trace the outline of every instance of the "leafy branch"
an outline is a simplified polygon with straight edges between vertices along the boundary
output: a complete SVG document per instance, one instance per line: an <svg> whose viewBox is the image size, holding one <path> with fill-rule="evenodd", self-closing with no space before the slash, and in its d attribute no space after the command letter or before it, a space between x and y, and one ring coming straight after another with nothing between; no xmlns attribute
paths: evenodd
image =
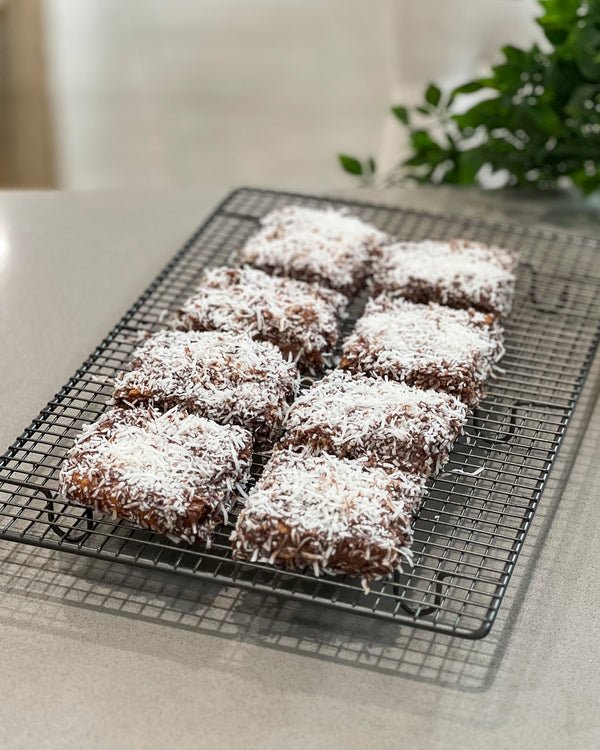
<svg viewBox="0 0 600 750"><path fill-rule="evenodd" d="M529 50L506 45L502 49L503 61L492 68L490 76L470 81L446 93L433 83L427 86L422 104L414 107L394 106L391 110L398 121L408 132L412 153L389 174L382 176L385 185L408 179L420 183L478 184L488 174L501 172L505 184L536 186L543 189L572 184L589 194L600 187L600 0L539 0L543 13L537 21L549 42L550 52L533 45ZM342 168L367 183L380 179L373 157L363 160L340 153L339 158Z"/></svg>

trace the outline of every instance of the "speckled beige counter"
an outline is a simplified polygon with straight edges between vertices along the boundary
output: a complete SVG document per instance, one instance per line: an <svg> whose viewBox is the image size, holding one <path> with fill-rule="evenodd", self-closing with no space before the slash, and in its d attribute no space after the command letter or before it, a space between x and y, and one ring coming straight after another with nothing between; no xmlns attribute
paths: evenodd
<svg viewBox="0 0 600 750"><path fill-rule="evenodd" d="M471 750L594 748L600 746L600 616L600 517L599 406L593 411L598 364L572 424L494 628L486 640L469 642L346 616L288 602L29 547L0 542L0 728L2 748L127 748L194 748L314 750L321 748L442 748ZM6 193L0 195L0 438L3 449L43 406L220 198L213 190L81 194ZM520 220L553 221L600 234L592 214L561 210L554 203L502 203L488 196L423 192L387 195L385 199L434 210L461 210L496 219L518 210Z"/></svg>

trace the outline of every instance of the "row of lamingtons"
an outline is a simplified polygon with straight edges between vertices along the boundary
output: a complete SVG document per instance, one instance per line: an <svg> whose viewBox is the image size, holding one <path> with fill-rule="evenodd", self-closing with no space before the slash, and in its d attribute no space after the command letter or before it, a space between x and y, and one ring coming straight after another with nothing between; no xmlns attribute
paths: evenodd
<svg viewBox="0 0 600 750"><path fill-rule="evenodd" d="M363 581L388 576L410 557L413 518L420 505L426 479L443 465L470 411L482 397L485 382L502 352L501 318L509 312L514 292L516 257L507 251L463 240L400 242L344 212L289 206L263 217L260 230L240 250L241 267L207 269L196 293L182 305L167 329L148 337L134 353L130 370L117 375L112 408L85 429L65 459L59 478L62 496L184 542L209 541L240 496L245 502L231 537L235 558L287 567L363 576ZM373 295L344 346L339 365L298 399L299 372L321 372L331 368L340 322L349 299L368 283ZM254 442L275 436L281 437L257 484L246 494Z"/></svg>

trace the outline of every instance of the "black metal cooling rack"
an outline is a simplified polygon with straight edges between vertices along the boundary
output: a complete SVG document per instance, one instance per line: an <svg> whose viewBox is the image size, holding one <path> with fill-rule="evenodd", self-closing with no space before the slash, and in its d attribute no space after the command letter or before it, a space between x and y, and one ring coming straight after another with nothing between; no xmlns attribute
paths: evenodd
<svg viewBox="0 0 600 750"><path fill-rule="evenodd" d="M483 637L491 628L600 337L600 242L546 231L439 216L372 205L242 188L227 197L49 404L0 459L0 538L205 579L327 605L338 609L470 638ZM427 497L415 527L414 568L385 582L373 583L368 595L353 577L315 578L312 574L282 572L264 565L232 562L228 538L237 514L217 534L211 548L178 545L156 535L56 499L57 478L62 459L85 423L95 420L104 409L115 373L127 365L139 330L159 330L166 314L192 292L205 266L225 263L256 228L257 219L272 209L292 202L316 206L347 206L358 216L403 239L466 237L515 249L522 259L514 309L506 324L506 355L501 363L503 370L489 383L488 395L469 422L466 435L460 439L443 474L430 483ZM254 474L259 472L265 457L256 455ZM358 302L348 323L350 329L361 307Z"/></svg>

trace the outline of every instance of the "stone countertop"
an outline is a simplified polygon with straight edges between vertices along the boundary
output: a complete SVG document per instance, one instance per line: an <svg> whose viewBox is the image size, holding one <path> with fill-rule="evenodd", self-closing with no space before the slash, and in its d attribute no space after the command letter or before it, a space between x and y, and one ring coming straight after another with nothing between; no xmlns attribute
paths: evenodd
<svg viewBox="0 0 600 750"><path fill-rule="evenodd" d="M1 646L0 725L5 748L245 748L338 748L517 749L590 748L600 746L600 619L597 614L600 597L600 526L598 522L600 409L596 402L600 365L594 365L491 634L482 641L467 641L377 622L266 596L0 541L0 642ZM67 379L222 196L213 190L78 193L0 193L0 442L6 447ZM600 237L594 210L556 196L528 199L443 189L350 194L354 197L432 211L538 224Z"/></svg>

